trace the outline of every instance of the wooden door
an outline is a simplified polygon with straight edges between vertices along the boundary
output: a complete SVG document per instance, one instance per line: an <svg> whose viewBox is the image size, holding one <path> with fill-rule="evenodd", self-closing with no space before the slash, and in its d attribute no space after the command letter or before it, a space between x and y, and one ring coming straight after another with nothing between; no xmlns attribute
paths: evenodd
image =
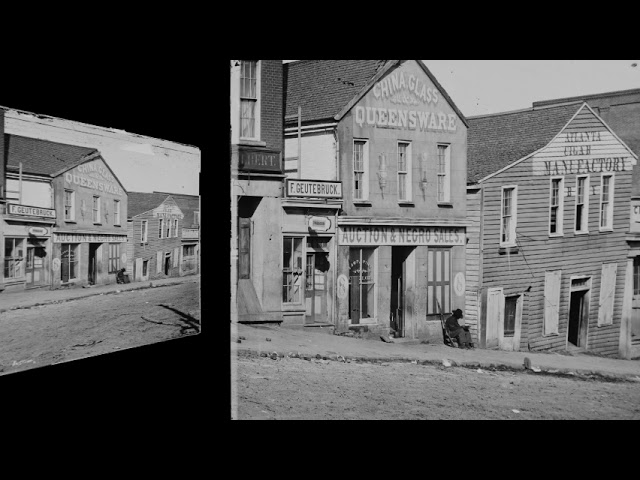
<svg viewBox="0 0 640 480"><path fill-rule="evenodd" d="M503 289L501 288L489 288L487 292L486 332L486 348L493 348L499 346L499 330L503 327L504 317L504 300Z"/></svg>

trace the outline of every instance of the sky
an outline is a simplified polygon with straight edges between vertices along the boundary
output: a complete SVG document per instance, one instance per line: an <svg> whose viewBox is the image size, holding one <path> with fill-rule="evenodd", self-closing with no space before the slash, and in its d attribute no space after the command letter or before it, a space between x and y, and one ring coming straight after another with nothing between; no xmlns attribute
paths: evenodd
<svg viewBox="0 0 640 480"><path fill-rule="evenodd" d="M548 100L558 98L640 88L640 61L636 60L422 60L446 91L463 114L467 117L529 108L534 101Z"/></svg>

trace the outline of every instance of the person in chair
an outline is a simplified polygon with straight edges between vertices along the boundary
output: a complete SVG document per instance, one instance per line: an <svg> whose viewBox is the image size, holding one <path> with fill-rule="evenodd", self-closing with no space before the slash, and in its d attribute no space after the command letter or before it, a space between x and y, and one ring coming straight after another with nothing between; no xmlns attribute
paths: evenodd
<svg viewBox="0 0 640 480"><path fill-rule="evenodd" d="M457 339L459 348L465 348L469 349L473 347L471 336L469 332L469 327L459 325L458 319L463 318L463 314L461 309L456 309L446 321L445 324L450 336Z"/></svg>

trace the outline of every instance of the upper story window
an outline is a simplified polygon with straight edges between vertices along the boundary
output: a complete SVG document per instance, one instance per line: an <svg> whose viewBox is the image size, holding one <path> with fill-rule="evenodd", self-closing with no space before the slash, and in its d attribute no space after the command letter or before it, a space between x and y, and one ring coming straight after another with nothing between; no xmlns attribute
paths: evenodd
<svg viewBox="0 0 640 480"><path fill-rule="evenodd" d="M142 220L141 223L141 243L147 243L148 241L148 221L146 220Z"/></svg>
<svg viewBox="0 0 640 480"><path fill-rule="evenodd" d="M250 60L242 60L240 70L240 137L248 139L259 139L259 96L258 61Z"/></svg>
<svg viewBox="0 0 640 480"><path fill-rule="evenodd" d="M406 142L398 142L397 158L398 194L398 201L411 201L411 144Z"/></svg>
<svg viewBox="0 0 640 480"><path fill-rule="evenodd" d="M613 196L614 178L613 174L603 174L601 182L600 216L600 230L613 230Z"/></svg>
<svg viewBox="0 0 640 480"><path fill-rule="evenodd" d="M118 200L114 200L114 225L120 225L120 201Z"/></svg>
<svg viewBox="0 0 640 480"><path fill-rule="evenodd" d="M166 222L166 234L164 238L170 238L171 236L171 227L172 223L170 219L167 219Z"/></svg>
<svg viewBox="0 0 640 480"><path fill-rule="evenodd" d="M549 222L549 236L561 236L563 233L563 218L564 196L564 178L552 178L550 186L550 199Z"/></svg>
<svg viewBox="0 0 640 480"><path fill-rule="evenodd" d="M516 234L517 212L517 186L506 186L502 188L501 217L500 240L501 246L505 246L516 245Z"/></svg>
<svg viewBox="0 0 640 480"><path fill-rule="evenodd" d="M161 218L159 220L159 227L158 234L158 238L164 238L163 233L164 235L164 220L165 219Z"/></svg>
<svg viewBox="0 0 640 480"><path fill-rule="evenodd" d="M173 235L174 237L178 237L178 219L174 219L174 226Z"/></svg>
<svg viewBox="0 0 640 480"><path fill-rule="evenodd" d="M369 161L368 146L368 142L363 140L354 140L353 149L353 161L354 185L353 196L354 200L368 200L368 167Z"/></svg>
<svg viewBox="0 0 640 480"><path fill-rule="evenodd" d="M633 295L640 296L640 256L636 256L633 260Z"/></svg>
<svg viewBox="0 0 640 480"><path fill-rule="evenodd" d="M450 145L437 145L437 160L438 164L437 177L437 203L447 203L451 201L450 196L450 152L451 148Z"/></svg>
<svg viewBox="0 0 640 480"><path fill-rule="evenodd" d="M589 175L579 176L576 179L576 190L575 233L588 233L588 217L589 197L588 193L589 187Z"/></svg>
<svg viewBox="0 0 640 480"><path fill-rule="evenodd" d="M69 190L65 189L64 192L64 220L71 221L75 221L75 193L73 190Z"/></svg>
<svg viewBox="0 0 640 480"><path fill-rule="evenodd" d="M98 196L93 196L93 204L92 208L93 214L93 223L100 223L101 214L100 211L100 197Z"/></svg>

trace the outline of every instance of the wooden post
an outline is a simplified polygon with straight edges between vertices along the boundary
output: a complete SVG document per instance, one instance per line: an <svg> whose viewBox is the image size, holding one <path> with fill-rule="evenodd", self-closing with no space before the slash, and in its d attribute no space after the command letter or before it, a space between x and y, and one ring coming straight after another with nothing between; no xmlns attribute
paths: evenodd
<svg viewBox="0 0 640 480"><path fill-rule="evenodd" d="M298 177L300 180L301 176L302 155L301 153L301 106L298 106Z"/></svg>

